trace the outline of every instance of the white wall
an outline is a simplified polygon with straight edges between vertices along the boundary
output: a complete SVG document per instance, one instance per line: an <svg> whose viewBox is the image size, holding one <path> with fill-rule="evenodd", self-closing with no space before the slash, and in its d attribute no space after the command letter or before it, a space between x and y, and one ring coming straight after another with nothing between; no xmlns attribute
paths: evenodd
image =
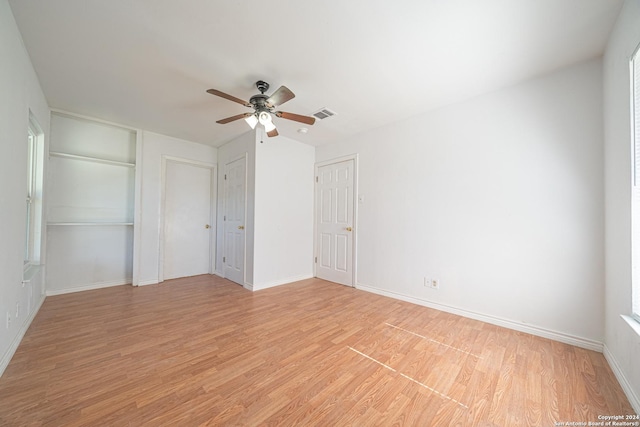
<svg viewBox="0 0 640 427"><path fill-rule="evenodd" d="M630 100L629 69L629 61L634 50L640 43L640 1L626 1L609 40L604 59L604 99L605 155L606 221L606 267L605 354L635 409L640 414L640 336L619 315L631 313L631 175L632 171L631 132L629 105Z"/></svg>
<svg viewBox="0 0 640 427"><path fill-rule="evenodd" d="M282 136L271 138L264 136L256 146L254 266L253 291L273 286L313 277L313 242L314 168L315 148Z"/></svg>
<svg viewBox="0 0 640 427"><path fill-rule="evenodd" d="M161 213L161 179L162 157L167 156L207 163L214 165L217 163L217 148L170 137L142 130L141 149L141 157L137 161L137 165L142 168L141 177L139 226L139 243L134 246L134 284L143 285L159 283L159 260Z"/></svg>
<svg viewBox="0 0 640 427"><path fill-rule="evenodd" d="M315 152L314 148L282 136L267 138L259 127L254 131L249 131L219 148L218 155L219 172L218 189L218 229L216 274L224 277L222 258L224 254L223 239L224 174L226 164L244 155L247 159L247 187L245 237L245 279L243 285L246 289L257 290L312 277L313 229L313 169Z"/></svg>
<svg viewBox="0 0 640 427"><path fill-rule="evenodd" d="M49 119L49 109L28 55L25 49L7 0L0 0L0 57L2 61L0 68L0 92L2 99L0 103L0 149L3 154L0 158L0 373L4 371L37 310L44 299L43 274L42 268L29 283L22 287L23 271L24 237L26 209L25 201L27 169L27 140L30 109L45 134L45 155L48 149ZM5 326L7 312L11 313L12 322L8 330ZM15 317L17 303L21 307L19 317ZM40 250L45 253L44 240ZM41 262L46 262L43 255Z"/></svg>
<svg viewBox="0 0 640 427"><path fill-rule="evenodd" d="M515 86L395 124L379 128L336 144L316 148L316 162L359 152L359 194L365 197L359 206L357 235L358 255L357 287L363 288L590 348L600 349L603 338L603 301L604 296L602 122L601 61L593 60ZM440 290L424 288L424 277L440 279Z"/></svg>

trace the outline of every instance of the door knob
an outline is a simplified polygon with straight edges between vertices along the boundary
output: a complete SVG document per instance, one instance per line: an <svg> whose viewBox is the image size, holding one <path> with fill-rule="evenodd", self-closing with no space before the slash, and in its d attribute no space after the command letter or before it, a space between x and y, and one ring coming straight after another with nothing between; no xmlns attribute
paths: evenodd
<svg viewBox="0 0 640 427"><path fill-rule="evenodd" d="M352 232L350 231L352 231L352 227L346 227L346 231Z"/></svg>
<svg viewBox="0 0 640 427"><path fill-rule="evenodd" d="M205 229L209 229L212 227L208 224L206 224L205 227Z"/></svg>
<svg viewBox="0 0 640 427"><path fill-rule="evenodd" d="M239 226L238 227L239 230L243 230L244 228L245 227L241 225Z"/></svg>

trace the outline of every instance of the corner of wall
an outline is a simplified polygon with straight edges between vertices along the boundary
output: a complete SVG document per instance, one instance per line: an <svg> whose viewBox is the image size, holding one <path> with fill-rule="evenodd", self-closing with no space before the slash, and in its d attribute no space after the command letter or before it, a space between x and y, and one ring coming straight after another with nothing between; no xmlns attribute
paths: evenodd
<svg viewBox="0 0 640 427"><path fill-rule="evenodd" d="M604 170L605 192L605 323L604 354L634 409L640 414L640 371L638 367L638 350L640 346L640 337L621 319L621 315L630 314L632 289L631 238L631 171L632 159L629 104L630 90L629 61L640 40L640 2L626 0L610 35L605 51L603 63L604 114Z"/></svg>
<svg viewBox="0 0 640 427"><path fill-rule="evenodd" d="M633 387L628 380L623 370L613 354L605 343L603 350L603 353L605 358L621 386L631 405L638 415L640 413L640 399L633 389Z"/></svg>

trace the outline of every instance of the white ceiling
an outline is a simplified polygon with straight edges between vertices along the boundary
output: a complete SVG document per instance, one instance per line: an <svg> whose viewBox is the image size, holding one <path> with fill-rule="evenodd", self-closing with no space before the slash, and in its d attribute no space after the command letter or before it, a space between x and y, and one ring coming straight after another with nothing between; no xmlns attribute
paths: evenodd
<svg viewBox="0 0 640 427"><path fill-rule="evenodd" d="M205 89L214 88L243 99L258 93L253 83L261 78L272 84L269 93L285 84L297 97L279 109L306 115L326 106L339 114L310 126L307 135L296 133L299 124L275 118L280 134L314 145L326 144L366 130L497 89L581 61L601 55L623 0L338 0L279 0L267 2L244 0L8 0L50 106L180 138L218 146L249 129L243 120L220 126L215 120L251 110L238 104L207 94Z"/></svg>

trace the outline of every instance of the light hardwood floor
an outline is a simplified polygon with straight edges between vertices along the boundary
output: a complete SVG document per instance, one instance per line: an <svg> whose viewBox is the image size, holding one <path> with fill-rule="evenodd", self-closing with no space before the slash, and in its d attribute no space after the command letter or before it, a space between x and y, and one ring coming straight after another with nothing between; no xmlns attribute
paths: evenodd
<svg viewBox="0 0 640 427"><path fill-rule="evenodd" d="M134 426L145 425L190 426L205 425L332 426L405 425L428 426L554 426L556 422L598 422L598 415L621 415L634 413L602 354L316 279L312 279L252 293L235 284L213 276L199 276L138 288L126 286L48 297L0 381L0 426Z"/></svg>

